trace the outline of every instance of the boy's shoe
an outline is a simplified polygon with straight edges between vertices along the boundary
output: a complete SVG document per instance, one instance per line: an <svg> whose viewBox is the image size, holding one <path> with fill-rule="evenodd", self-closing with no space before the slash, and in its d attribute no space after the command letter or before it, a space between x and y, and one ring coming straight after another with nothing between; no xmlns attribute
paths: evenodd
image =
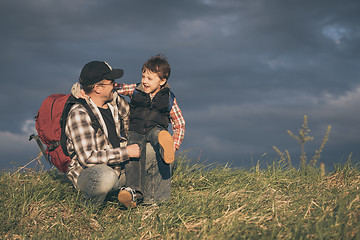
<svg viewBox="0 0 360 240"><path fill-rule="evenodd" d="M120 202L126 206L126 208L134 208L137 206L137 202L141 201L143 197L142 193L133 189L129 187L122 187L118 195L118 198L119 202Z"/></svg>
<svg viewBox="0 0 360 240"><path fill-rule="evenodd" d="M164 130L161 130L158 135L158 139L160 147L159 149L161 156L165 163L169 164L173 162L174 162L175 154L173 139L171 135L168 131Z"/></svg>

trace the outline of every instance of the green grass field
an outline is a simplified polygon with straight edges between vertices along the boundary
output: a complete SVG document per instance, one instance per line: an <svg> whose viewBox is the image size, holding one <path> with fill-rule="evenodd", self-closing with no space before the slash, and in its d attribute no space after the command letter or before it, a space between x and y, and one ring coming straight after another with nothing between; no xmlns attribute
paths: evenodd
<svg viewBox="0 0 360 240"><path fill-rule="evenodd" d="M56 170L17 169L18 171L5 171L0 174L0 236L4 239L360 239L360 167L350 163L351 155L344 166L337 165L332 172L326 173L324 164L316 165L330 133L331 125L327 130L321 145L312 158L307 162L304 144L312 140L305 115L303 124L297 137L291 131L287 133L301 144L300 169L293 167L290 155L287 149L283 152L274 147L279 156L279 160L264 168L260 168L259 163L251 169L230 168L226 166L195 164L184 155L178 155L173 170L171 199L165 203L148 206L141 205L133 209L125 209L114 197L110 197L101 207L83 206L81 194L75 190L65 176Z"/></svg>
<svg viewBox="0 0 360 240"><path fill-rule="evenodd" d="M348 163L344 166L337 166L333 172L325 174L318 168L309 166L300 170L290 167L283 162L275 163L265 169L255 167L249 170L228 168L223 166L207 166L192 164L183 155L177 158L172 181L172 196L169 201L160 205L142 206L129 210L125 209L114 199L109 199L101 208L86 207L82 205L81 196L58 170L42 171L23 170L16 172L2 172L0 179L0 234L3 239L170 239L360 239L360 199L359 195L360 179L359 168Z"/></svg>

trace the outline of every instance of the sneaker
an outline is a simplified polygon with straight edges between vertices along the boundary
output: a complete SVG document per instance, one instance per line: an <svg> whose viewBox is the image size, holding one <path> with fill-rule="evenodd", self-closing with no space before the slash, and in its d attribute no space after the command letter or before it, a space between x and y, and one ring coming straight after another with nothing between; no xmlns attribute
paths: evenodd
<svg viewBox="0 0 360 240"><path fill-rule="evenodd" d="M173 162L174 162L175 154L175 152L173 144L173 139L171 135L168 131L164 130L162 131L160 131L158 135L158 139L160 147L159 149L161 156L165 163L169 164Z"/></svg>
<svg viewBox="0 0 360 240"><path fill-rule="evenodd" d="M134 208L137 206L137 202L141 201L143 197L142 193L133 189L129 187L122 187L118 195L118 198L119 202L120 202L126 206L126 208Z"/></svg>

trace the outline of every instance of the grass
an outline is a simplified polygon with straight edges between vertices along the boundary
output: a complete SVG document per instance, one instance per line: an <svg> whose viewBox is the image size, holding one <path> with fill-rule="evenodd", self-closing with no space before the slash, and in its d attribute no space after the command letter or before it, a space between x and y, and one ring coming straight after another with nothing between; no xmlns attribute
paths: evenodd
<svg viewBox="0 0 360 240"><path fill-rule="evenodd" d="M337 166L333 172L323 175L320 169L310 166L298 170L287 165L283 161L274 163L265 169L255 167L249 170L229 168L225 166L215 165L208 166L193 164L184 156L180 156L177 160L172 181L172 198L167 202L157 206L140 206L134 209L126 210L115 200L110 199L100 208L82 206L81 195L75 191L64 175L55 170L40 171L24 170L16 172L2 172L0 178L0 235L4 239L154 239L360 239L360 199L359 195L360 179L360 168L349 163L344 166Z"/></svg>
<svg viewBox="0 0 360 240"><path fill-rule="evenodd" d="M117 202L116 198L109 198L101 207L83 206L81 194L77 192L63 174L56 170L39 170L20 168L15 172L5 171L0 174L0 236L4 239L360 239L360 167L350 162L351 156L344 166L336 165L334 171L326 173L323 162L318 169L316 164L328 139L331 127L329 126L321 145L309 163L303 145L314 138L310 136L306 117L297 137L289 130L289 135L297 140L301 146L300 169L294 168L288 151L282 152L274 146L281 159L263 169L258 165L249 170L218 165L191 164L184 154L177 156L172 179L172 195L170 200L163 204L148 206L141 205L136 208L127 210Z"/></svg>

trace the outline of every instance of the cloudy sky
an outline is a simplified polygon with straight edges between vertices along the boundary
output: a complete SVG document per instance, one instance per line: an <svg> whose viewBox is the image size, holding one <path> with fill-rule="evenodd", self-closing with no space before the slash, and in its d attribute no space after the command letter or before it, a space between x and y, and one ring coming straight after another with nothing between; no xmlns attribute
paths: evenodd
<svg viewBox="0 0 360 240"><path fill-rule="evenodd" d="M228 162L235 166L250 166L258 162L272 161L276 154L272 147L276 146L281 150L288 149L293 156L293 162L298 162L299 145L286 133L288 129L296 133L301 126L304 115L308 115L311 134L315 139L305 146L310 159L313 151L319 147L328 125L332 126L329 142L325 146L321 161L329 164L345 162L351 152L353 161L358 161L360 157L360 68L360 3L356 0L337 1L333 0L273 0L186 0L180 1L158 0L151 1L97 0L78 0L66 1L44 0L0 1L1 58L0 63L2 88L0 98L0 169L22 165L36 157L39 151L35 142L28 142L29 135L34 133L34 118L42 101L51 93L69 93L72 84L76 82L83 65L92 60L104 60L114 67L124 68L125 72L122 82L133 83L140 81L142 64L151 56L162 52L168 59L173 71L169 81L186 121L186 135L180 151L186 151L191 158L209 162Z"/></svg>

